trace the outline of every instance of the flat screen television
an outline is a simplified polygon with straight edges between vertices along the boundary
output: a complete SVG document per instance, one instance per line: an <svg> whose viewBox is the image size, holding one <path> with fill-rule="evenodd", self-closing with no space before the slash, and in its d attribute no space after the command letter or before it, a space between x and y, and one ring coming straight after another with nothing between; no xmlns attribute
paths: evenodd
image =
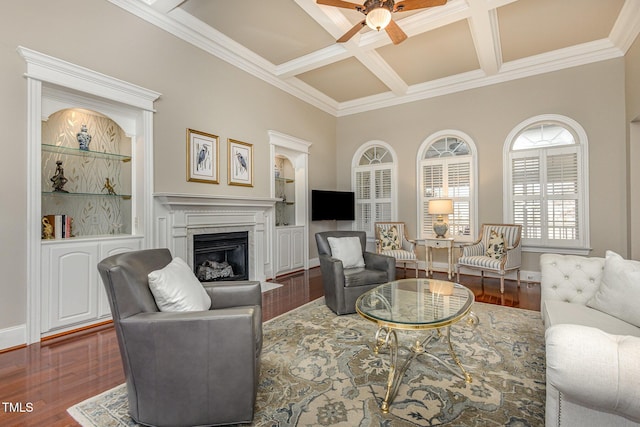
<svg viewBox="0 0 640 427"><path fill-rule="evenodd" d="M316 190L312 190L311 199L311 211L312 221L329 220L344 220L351 221L355 220L355 196L354 192L340 191Z"/></svg>

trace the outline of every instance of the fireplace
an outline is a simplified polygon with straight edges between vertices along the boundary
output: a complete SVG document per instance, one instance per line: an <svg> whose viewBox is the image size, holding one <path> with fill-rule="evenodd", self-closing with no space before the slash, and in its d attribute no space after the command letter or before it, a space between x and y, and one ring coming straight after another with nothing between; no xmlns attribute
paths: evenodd
<svg viewBox="0 0 640 427"><path fill-rule="evenodd" d="M204 234L197 234L193 236L193 264L194 272L201 282L235 280L247 280L249 276L249 245L248 232L244 231L237 232L227 232Z"/></svg>

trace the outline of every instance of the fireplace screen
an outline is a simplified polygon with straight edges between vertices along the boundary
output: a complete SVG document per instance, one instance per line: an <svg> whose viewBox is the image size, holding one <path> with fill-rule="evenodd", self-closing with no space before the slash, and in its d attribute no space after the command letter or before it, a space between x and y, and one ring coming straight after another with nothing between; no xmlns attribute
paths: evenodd
<svg viewBox="0 0 640 427"><path fill-rule="evenodd" d="M195 273L199 280L203 282L229 280L246 280L249 278L248 247L248 232L234 232L194 235L193 245L194 255L194 267Z"/></svg>

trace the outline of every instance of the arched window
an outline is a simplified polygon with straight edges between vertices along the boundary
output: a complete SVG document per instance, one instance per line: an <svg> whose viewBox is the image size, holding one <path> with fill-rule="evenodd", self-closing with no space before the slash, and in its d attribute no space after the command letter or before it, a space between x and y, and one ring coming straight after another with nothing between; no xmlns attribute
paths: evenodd
<svg viewBox="0 0 640 427"><path fill-rule="evenodd" d="M418 205L419 233L422 238L433 236L433 223L435 218L428 211L428 203L430 199L446 198L453 199L454 214L448 215L449 235L459 241L471 241L476 236L477 224L477 192L476 188L477 176L477 158L475 145L469 136L461 132L453 130L447 130L433 134L424 141L418 152L418 181L419 196Z"/></svg>
<svg viewBox="0 0 640 427"><path fill-rule="evenodd" d="M540 115L524 121L514 128L506 139L504 149L504 164L505 170L504 193L506 197L504 208L505 221L522 225L523 247L530 251L542 252L552 248L557 251L586 254L589 246L588 223L588 164L587 137L583 128L575 121L567 117L556 115Z"/></svg>
<svg viewBox="0 0 640 427"><path fill-rule="evenodd" d="M356 220L353 229L364 231L370 236L374 235L373 224L379 221L391 221L396 219L397 215L396 155L390 145L382 141L371 141L362 145L355 154L352 163L352 188L355 193Z"/></svg>

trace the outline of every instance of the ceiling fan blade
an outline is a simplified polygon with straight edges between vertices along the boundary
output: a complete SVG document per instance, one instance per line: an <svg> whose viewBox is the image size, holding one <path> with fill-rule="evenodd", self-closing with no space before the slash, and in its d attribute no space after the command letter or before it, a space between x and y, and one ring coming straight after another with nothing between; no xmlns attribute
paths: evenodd
<svg viewBox="0 0 640 427"><path fill-rule="evenodd" d="M441 6L447 3L447 0L406 0L402 1L395 2L395 7L394 11L406 11L437 6Z"/></svg>
<svg viewBox="0 0 640 427"><path fill-rule="evenodd" d="M358 23L353 27L350 30L337 40L338 43L343 43L347 41L352 38L355 34L359 32L365 24L365 20L362 20L362 21Z"/></svg>
<svg viewBox="0 0 640 427"><path fill-rule="evenodd" d="M394 20L391 20L387 27L385 27L385 30L394 44L399 44L406 40L407 36Z"/></svg>
<svg viewBox="0 0 640 427"><path fill-rule="evenodd" d="M337 7L349 9L357 10L362 8L362 4L357 4L340 0L316 0L316 3L319 4Z"/></svg>

